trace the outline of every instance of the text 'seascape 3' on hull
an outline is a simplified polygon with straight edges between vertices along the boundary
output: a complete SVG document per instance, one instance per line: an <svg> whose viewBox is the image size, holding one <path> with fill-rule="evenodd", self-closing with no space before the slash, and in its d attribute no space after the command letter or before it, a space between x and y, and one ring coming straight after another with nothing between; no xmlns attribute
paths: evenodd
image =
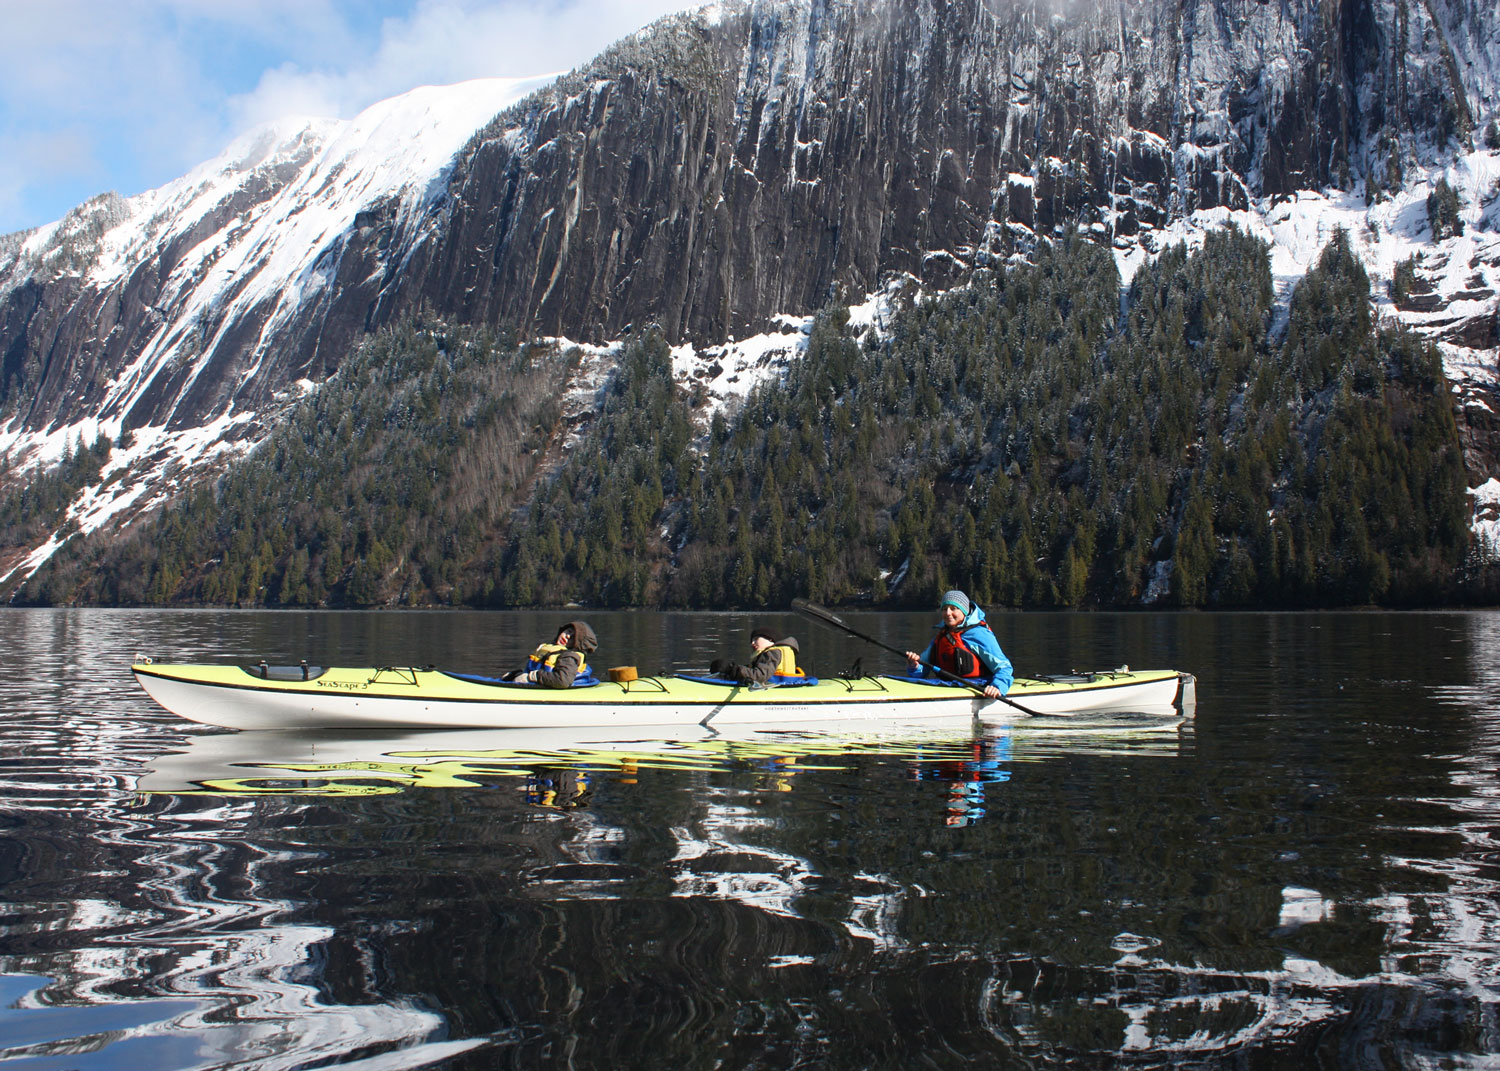
<svg viewBox="0 0 1500 1071"><path fill-rule="evenodd" d="M968 688L895 676L832 678L768 687L750 687L683 675L644 676L634 680L553 689L425 668L338 668L157 664L141 661L131 669L149 695L166 710L195 722L238 729L421 728L534 728L649 725L731 724L745 722L964 717L998 720L1035 714L1053 716L1109 710L1160 711L1178 707L1189 713L1195 700L1193 676L1173 670L1141 671L1118 670L1041 679L1019 678L1004 699L988 699Z"/></svg>

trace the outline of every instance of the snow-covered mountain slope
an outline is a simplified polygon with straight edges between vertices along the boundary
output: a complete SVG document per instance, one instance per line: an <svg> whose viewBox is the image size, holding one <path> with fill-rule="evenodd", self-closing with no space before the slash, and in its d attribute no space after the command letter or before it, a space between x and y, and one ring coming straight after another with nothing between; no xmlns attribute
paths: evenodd
<svg viewBox="0 0 1500 1071"><path fill-rule="evenodd" d="M221 432L255 418L246 408L243 385L266 381L250 395L264 402L318 365L317 348L292 375L261 376L268 360L284 345L289 323L335 285L349 245L377 215L408 234L419 227L441 195L455 154L480 125L547 80L486 79L445 87L425 87L373 106L350 121L287 119L247 134L216 158L171 184L127 200L109 195L91 201L60 222L18 237L0 251L0 295L12 320L25 319L21 341L51 333L55 344L28 367L6 363L8 427L0 436L0 450L17 462L58 456L70 440L143 428L176 430L218 425Z"/></svg>
<svg viewBox="0 0 1500 1071"><path fill-rule="evenodd" d="M1114 248L1124 278L1167 245L1232 222L1270 241L1283 299L1340 225L1376 280L1379 311L1438 340L1459 398L1475 487L1500 470L1496 295L1500 290L1499 154L1485 142L1500 112L1500 14L1475 0L1259 3L1254 0L1054 2L1007 0L751 0L666 19L566 77L525 82L491 80L413 91L345 123L287 122L256 133L179 181L136 198L98 197L51 227L0 240L0 451L16 470L103 434L118 442L101 487L81 495L73 519L85 528L104 526L157 501L261 438L287 401L326 378L362 334L415 309L595 343L596 357L635 326L658 324L673 342L679 373L725 404L796 359L809 315L834 299L860 308L854 322L879 326L881 305L962 284L971 270L1024 256L1071 226ZM1426 203L1441 180L1456 192L1462 233L1433 234Z"/></svg>

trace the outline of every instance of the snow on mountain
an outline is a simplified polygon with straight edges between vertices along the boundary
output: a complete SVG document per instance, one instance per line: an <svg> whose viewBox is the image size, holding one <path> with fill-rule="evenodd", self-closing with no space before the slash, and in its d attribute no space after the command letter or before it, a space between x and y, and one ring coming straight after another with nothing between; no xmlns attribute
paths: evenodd
<svg viewBox="0 0 1500 1071"><path fill-rule="evenodd" d="M403 225L421 217L442 189L456 152L493 116L555 76L529 79L481 79L444 87L424 87L373 106L351 120L287 119L263 126L235 141L225 152L175 182L124 201L91 202L65 219L27 234L11 255L17 267L0 279L0 287L11 290L41 276L77 273L82 284L104 292L153 261L172 265L152 303L158 324L133 358L112 377L91 418L40 434L23 430L19 416L0 432L0 453L19 465L56 460L78 437L118 436L127 413L173 361L190 365L177 390L185 396L194 382L193 357L213 348L219 333L236 328L250 309L265 309L254 351L258 358L274 345L287 316L328 283L332 249L370 206L394 202ZM79 267L78 237L107 208L110 214ZM202 439L199 428L164 437L183 440L183 460L196 456L186 444ZM255 196L267 186L276 189L271 197ZM257 372L253 364L241 372L247 379Z"/></svg>
<svg viewBox="0 0 1500 1071"><path fill-rule="evenodd" d="M1116 257L1123 281L1127 284L1136 269L1162 248L1182 241L1194 247L1208 231L1232 224L1265 240L1270 247L1272 274L1283 309L1291 292L1338 230L1345 231L1372 279L1372 296L1380 313L1435 340L1443 351L1448 376L1457 381L1476 374L1494 380L1495 351L1453 345L1445 341L1444 331L1453 324L1493 310L1500 287L1500 151L1484 150L1462 154L1451 164L1414 178L1404 189L1373 204L1360 192L1302 190L1290 198L1260 199L1247 210L1210 209L1185 216L1135 242L1116 242ZM1442 311L1402 310L1393 303L1388 287L1400 263L1414 258L1439 300L1430 303ZM1465 233L1435 241L1425 203L1441 178L1459 195Z"/></svg>
<svg viewBox="0 0 1500 1071"><path fill-rule="evenodd" d="M1377 313L1430 338L1439 347L1449 379L1456 385L1497 382L1497 350L1450 343L1444 333L1455 324L1495 311L1500 287L1500 151L1483 150L1462 155L1449 166L1433 170L1393 196L1371 204L1361 192L1301 191L1289 199L1257 199L1245 210L1213 208L1177 218L1168 225L1113 243L1122 285L1128 287L1135 272L1164 249L1180 243L1197 248L1208 233L1232 224L1268 243L1279 309L1285 313L1293 290L1340 228L1345 231L1371 278ZM699 349L688 343L674 349L674 367L680 381L701 383L718 406L733 405L758 384L779 375L806 344L812 316L777 315L767 332ZM882 289L851 308L851 325L856 331L879 330L893 303L918 301L924 294L917 279L893 277ZM1434 242L1425 202L1441 177L1460 195L1465 233ZM1432 290L1431 310L1397 308L1389 289L1398 264L1418 260Z"/></svg>

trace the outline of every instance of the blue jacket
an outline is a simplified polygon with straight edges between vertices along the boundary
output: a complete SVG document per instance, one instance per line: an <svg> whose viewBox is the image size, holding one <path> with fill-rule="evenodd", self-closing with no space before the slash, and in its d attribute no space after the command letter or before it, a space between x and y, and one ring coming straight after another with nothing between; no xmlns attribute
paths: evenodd
<svg viewBox="0 0 1500 1071"><path fill-rule="evenodd" d="M1013 680L1013 666L1000 647L992 631L987 627L972 627L986 624L985 612L978 606L974 605L959 627L966 645L976 653L988 674L988 678L979 678L974 682L983 685L993 684L1003 694L1009 690ZM931 664L935 659L935 642L929 644L921 655L920 677L941 677Z"/></svg>

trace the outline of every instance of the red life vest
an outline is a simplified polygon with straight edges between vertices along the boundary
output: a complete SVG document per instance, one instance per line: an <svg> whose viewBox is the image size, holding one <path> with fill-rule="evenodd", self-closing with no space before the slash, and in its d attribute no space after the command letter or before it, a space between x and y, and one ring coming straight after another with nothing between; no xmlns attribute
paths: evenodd
<svg viewBox="0 0 1500 1071"><path fill-rule="evenodd" d="M968 646L963 636L966 632L978 628L990 629L986 622L979 622L964 629L954 630L943 628L936 637L933 648L933 660L938 667L961 678L978 678L987 675L987 671L976 650Z"/></svg>

